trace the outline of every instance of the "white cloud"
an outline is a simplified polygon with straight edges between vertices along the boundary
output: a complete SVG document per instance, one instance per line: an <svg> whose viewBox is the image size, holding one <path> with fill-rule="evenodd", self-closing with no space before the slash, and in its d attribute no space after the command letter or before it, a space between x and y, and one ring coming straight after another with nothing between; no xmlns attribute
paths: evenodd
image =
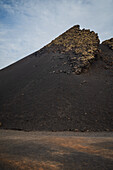
<svg viewBox="0 0 113 170"><path fill-rule="evenodd" d="M94 31L99 33L99 36L101 40L107 39L113 36L113 15L112 10L113 4L113 0L92 0L94 1L88 0L56 0L19 0L21 1L15 0L9 0L10 3L2 3L6 1L0 0L0 8L4 11L0 14L0 69L7 65L18 60L23 57L39 49L48 43L53 39L75 24L80 24L82 28L89 28ZM3 20L1 17L5 15Z"/></svg>

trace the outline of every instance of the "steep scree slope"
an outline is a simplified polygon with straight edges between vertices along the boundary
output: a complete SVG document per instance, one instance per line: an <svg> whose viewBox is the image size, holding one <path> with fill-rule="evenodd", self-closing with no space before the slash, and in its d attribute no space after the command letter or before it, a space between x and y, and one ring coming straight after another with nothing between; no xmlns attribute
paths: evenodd
<svg viewBox="0 0 113 170"><path fill-rule="evenodd" d="M65 130L82 131L113 131L113 75L112 68L113 50L109 48L106 44L99 44L99 40L97 34L88 30L80 30L79 26L74 26L42 49L28 56L8 67L0 71L0 128L10 129L31 130L40 130L61 131Z"/></svg>

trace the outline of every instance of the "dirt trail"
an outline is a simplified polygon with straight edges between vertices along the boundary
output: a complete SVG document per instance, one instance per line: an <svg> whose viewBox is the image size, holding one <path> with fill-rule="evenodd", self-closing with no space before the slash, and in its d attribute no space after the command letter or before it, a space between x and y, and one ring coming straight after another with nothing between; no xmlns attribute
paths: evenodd
<svg viewBox="0 0 113 170"><path fill-rule="evenodd" d="M30 170L30 169L37 170L75 170L84 169L98 170L96 169L108 170L106 169L113 170L113 133L111 132L105 133L107 132L96 133L92 132L85 133L63 132L26 132L20 131L4 130L0 130L0 170L11 170L15 169Z"/></svg>

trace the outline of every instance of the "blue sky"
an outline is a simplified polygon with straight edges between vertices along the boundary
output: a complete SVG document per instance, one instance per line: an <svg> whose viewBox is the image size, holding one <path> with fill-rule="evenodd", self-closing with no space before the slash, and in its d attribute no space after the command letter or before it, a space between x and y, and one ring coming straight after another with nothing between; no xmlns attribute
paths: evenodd
<svg viewBox="0 0 113 170"><path fill-rule="evenodd" d="M0 0L0 69L5 67L10 64L20 59L33 52L38 50L62 33L74 25L79 24L82 28L91 29L98 33L101 41L113 37L113 0Z"/></svg>

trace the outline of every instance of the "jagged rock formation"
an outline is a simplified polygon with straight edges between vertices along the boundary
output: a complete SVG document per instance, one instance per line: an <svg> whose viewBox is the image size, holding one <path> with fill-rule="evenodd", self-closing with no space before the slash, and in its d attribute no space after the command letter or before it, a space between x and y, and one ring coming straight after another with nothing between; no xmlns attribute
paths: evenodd
<svg viewBox="0 0 113 170"><path fill-rule="evenodd" d="M70 62L71 67L72 65L72 71L78 74L79 74L86 69L88 69L93 60L95 60L95 58L99 51L98 50L99 42L100 42L97 34L93 31L82 29L84 30L80 30L80 26L78 25L76 25L64 33L54 40L49 44L46 46L51 48L49 50L56 52L54 51L59 51L60 53L69 55L68 59Z"/></svg>
<svg viewBox="0 0 113 170"><path fill-rule="evenodd" d="M40 50L28 56L8 67L0 71L0 128L11 129L29 130L62 131L66 130L71 131L113 131L113 74L112 70L113 66L113 50L109 48L108 44L112 42L111 40L99 44L98 35L90 30L80 30L79 25L73 27L44 47Z"/></svg>

